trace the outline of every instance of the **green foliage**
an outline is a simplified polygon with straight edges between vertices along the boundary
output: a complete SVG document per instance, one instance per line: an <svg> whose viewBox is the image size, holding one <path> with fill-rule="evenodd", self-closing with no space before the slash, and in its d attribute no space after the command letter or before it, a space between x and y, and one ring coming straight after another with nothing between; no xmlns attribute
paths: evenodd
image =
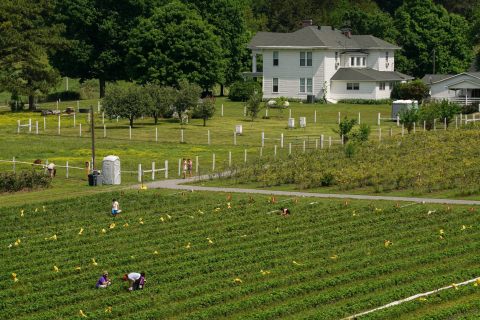
<svg viewBox="0 0 480 320"><path fill-rule="evenodd" d="M256 92L252 94L247 102L247 115L249 115L250 116L252 121L257 117L262 108L262 95L260 92Z"/></svg>
<svg viewBox="0 0 480 320"><path fill-rule="evenodd" d="M419 119L423 125L424 122L426 130L432 130L434 127L434 122L436 121L434 120L438 118L438 111L435 104L433 103L429 103L421 106L419 112Z"/></svg>
<svg viewBox="0 0 480 320"><path fill-rule="evenodd" d="M352 158L354 156L355 150L355 144L351 142L348 142L345 146L345 156L348 158Z"/></svg>
<svg viewBox="0 0 480 320"><path fill-rule="evenodd" d="M395 25L400 32L397 41L402 48L401 54L407 59L397 59L396 66L399 71L419 77L432 72L433 66L433 49L436 54L436 72L445 74L452 73L459 73L465 71L471 63L473 56L472 46L469 35L470 28L468 23L464 17L454 14L449 14L442 6L434 4L433 0L405 0L403 4L395 13Z"/></svg>
<svg viewBox="0 0 480 320"><path fill-rule="evenodd" d="M351 104L373 105L389 104L393 101L390 99L341 99L337 103Z"/></svg>
<svg viewBox="0 0 480 320"><path fill-rule="evenodd" d="M67 91L63 91L51 93L46 96L46 101L49 102L54 102L59 100L62 101L73 101L80 100L81 97L79 92L75 91L69 91L71 90Z"/></svg>
<svg viewBox="0 0 480 320"><path fill-rule="evenodd" d="M403 100L408 100L410 99L417 100L420 105L425 98L429 97L429 89L427 85L420 80L415 80L410 82L402 83L396 83L393 88L391 94L391 99L394 100L400 99Z"/></svg>
<svg viewBox="0 0 480 320"><path fill-rule="evenodd" d="M367 124L363 123L358 126L353 128L346 137L353 142L363 142L368 141L371 131L371 127Z"/></svg>
<svg viewBox="0 0 480 320"><path fill-rule="evenodd" d="M41 171L32 170L28 171L23 171L19 173L5 173L7 172L0 173L0 193L5 192L15 192L25 190L31 190L41 188L48 188L51 183L51 179Z"/></svg>
<svg viewBox="0 0 480 320"><path fill-rule="evenodd" d="M166 117L171 113L174 108L175 103L178 98L178 93L176 89L172 87L163 87L159 85L153 84L147 84L145 87L145 92L149 94L152 100L151 114L153 117L156 125L158 122L158 117Z"/></svg>
<svg viewBox="0 0 480 320"><path fill-rule="evenodd" d="M28 96L30 109L34 108L34 97L43 94L47 94L51 88L55 86L59 79L59 73L50 65L48 55L64 44L60 34L62 26L52 22L55 1L42 0L35 2L24 0L2 0L0 5L0 89Z"/></svg>
<svg viewBox="0 0 480 320"><path fill-rule="evenodd" d="M355 119L348 119L346 116L340 121L338 130L334 130L335 133L339 134L340 138L344 137L343 138L345 143L346 142L348 141L350 131L351 131L357 122Z"/></svg>
<svg viewBox="0 0 480 320"><path fill-rule="evenodd" d="M202 103L200 103L193 109L192 118L199 118L203 119L203 126L206 126L206 121L212 117L214 117L213 116L215 112L215 100L212 98L206 98L202 100Z"/></svg>
<svg viewBox="0 0 480 320"><path fill-rule="evenodd" d="M256 92L262 92L262 87L260 83L256 81L251 80L247 81L240 80L232 84L230 88L229 94L228 98L232 101L246 101Z"/></svg>
<svg viewBox="0 0 480 320"><path fill-rule="evenodd" d="M401 110L399 114L400 122L400 123L404 125L408 132L409 134L413 129L414 125L419 119L419 112L417 108L405 108Z"/></svg>
<svg viewBox="0 0 480 320"><path fill-rule="evenodd" d="M225 62L219 36L215 35L213 27L204 21L198 12L178 0L174 0L164 5L156 7L150 17L141 19L136 27L131 31L127 43L128 47L127 68L132 78L144 83L151 82L178 87L181 80L197 84L206 90L212 88L215 83L223 83L224 77Z"/></svg>
<svg viewBox="0 0 480 320"><path fill-rule="evenodd" d="M113 85L108 87L102 106L105 113L108 117L113 118L117 117L117 116L129 119L130 126L133 127L133 123L134 119L139 117L142 115L150 113L153 105L153 101L150 95L146 93L144 89L137 85L131 85L125 86Z"/></svg>
<svg viewBox="0 0 480 320"><path fill-rule="evenodd" d="M461 109L459 105L450 101L446 100L441 101L434 101L424 105L420 109L419 114L419 118L422 122L425 121L427 130L431 130L434 126L435 118L440 122L438 123L443 123L446 118L447 127L450 124L456 114L460 113Z"/></svg>
<svg viewBox="0 0 480 320"><path fill-rule="evenodd" d="M190 83L183 79L180 83L174 105L175 109L178 113L180 115L190 109L194 108L198 104L202 90L199 86L193 83Z"/></svg>

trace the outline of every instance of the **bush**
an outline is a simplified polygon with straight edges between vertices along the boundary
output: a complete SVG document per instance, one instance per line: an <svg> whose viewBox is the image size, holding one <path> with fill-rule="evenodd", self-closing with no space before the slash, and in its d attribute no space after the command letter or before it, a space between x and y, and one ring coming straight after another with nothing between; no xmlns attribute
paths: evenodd
<svg viewBox="0 0 480 320"><path fill-rule="evenodd" d="M479 102L468 105L462 105L461 108L461 113L463 114L467 114L476 113L479 109Z"/></svg>
<svg viewBox="0 0 480 320"><path fill-rule="evenodd" d="M259 93L263 90L261 84L256 81L236 81L230 88L229 94L228 98L232 101L247 101L255 92Z"/></svg>
<svg viewBox="0 0 480 320"><path fill-rule="evenodd" d="M352 130L356 123L356 121L357 120L353 119L348 120L346 116L340 123L339 125L339 129L337 130L332 130L336 133L339 134L340 138L344 137L344 139L345 144L348 140L350 131Z"/></svg>
<svg viewBox="0 0 480 320"><path fill-rule="evenodd" d="M62 91L53 93L47 95L46 100L48 102L54 102L58 100L63 101L73 101L80 100L80 93L75 91Z"/></svg>
<svg viewBox="0 0 480 320"><path fill-rule="evenodd" d="M363 123L356 127L348 134L348 138L352 140L354 142L363 142L368 141L370 133L371 133L371 127L368 125Z"/></svg>
<svg viewBox="0 0 480 320"><path fill-rule="evenodd" d="M397 83L393 88L391 94L391 99L393 100L402 99L400 100L410 99L417 100L420 105L429 95L429 89L427 85L420 80L416 80L411 82L403 83Z"/></svg>
<svg viewBox="0 0 480 320"><path fill-rule="evenodd" d="M30 171L24 171L17 174L15 173L0 173L0 192L14 192L24 190L30 190L38 188L45 188L49 187L51 183L51 179L42 172L32 170Z"/></svg>
<svg viewBox="0 0 480 320"><path fill-rule="evenodd" d="M371 99L342 99L338 101L338 103L349 104L357 104L372 105L391 104L392 100L390 99L377 99L379 100Z"/></svg>
<svg viewBox="0 0 480 320"><path fill-rule="evenodd" d="M461 109L459 105L455 103L450 102L446 100L439 101L441 102L436 101L426 104L425 104L420 108L419 117L421 121L425 121L427 130L431 130L433 128L435 119L439 119L442 124L445 118L448 126L456 114L460 113Z"/></svg>
<svg viewBox="0 0 480 320"><path fill-rule="evenodd" d="M408 108L401 110L399 114L400 122L400 123L404 125L408 132L409 133L413 130L414 124L418 121L419 117L419 114L418 109L414 108Z"/></svg>

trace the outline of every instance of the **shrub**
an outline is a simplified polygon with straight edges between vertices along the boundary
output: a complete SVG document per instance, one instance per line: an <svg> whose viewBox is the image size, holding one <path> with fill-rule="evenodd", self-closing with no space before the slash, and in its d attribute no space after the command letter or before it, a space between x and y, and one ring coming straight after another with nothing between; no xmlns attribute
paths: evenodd
<svg viewBox="0 0 480 320"><path fill-rule="evenodd" d="M0 173L0 192L14 192L24 190L29 190L39 188L45 188L49 187L51 183L51 179L42 172L32 170L30 171L23 171L17 174L15 173Z"/></svg>
<svg viewBox="0 0 480 320"><path fill-rule="evenodd" d="M391 100L404 99L410 99L417 100L421 104L425 98L429 97L429 89L427 85L420 80L410 81L412 82L402 83L397 83L393 88L391 94Z"/></svg>
<svg viewBox="0 0 480 320"><path fill-rule="evenodd" d="M62 91L53 93L47 95L46 100L46 101L51 102L58 101L56 100L67 101L73 101L80 100L80 93L75 91Z"/></svg>
<svg viewBox="0 0 480 320"><path fill-rule="evenodd" d="M363 123L357 127L353 128L349 134L348 133L348 138L352 140L354 142L363 142L368 141L370 133L371 133L371 127L368 125Z"/></svg>
<svg viewBox="0 0 480 320"><path fill-rule="evenodd" d="M99 97L99 88L98 81L91 79L80 83L80 94L82 99L94 99Z"/></svg>
<svg viewBox="0 0 480 320"><path fill-rule="evenodd" d="M349 136L348 136L350 132L355 125L357 120L353 119L348 120L346 116L340 123L339 125L339 129L338 130L334 130L335 133L339 134L340 138L343 136L345 142L347 142Z"/></svg>
<svg viewBox="0 0 480 320"><path fill-rule="evenodd" d="M228 96L231 101L247 101L255 92L260 93L262 90L261 84L256 81L237 81L230 87L229 96Z"/></svg>
<svg viewBox="0 0 480 320"><path fill-rule="evenodd" d="M479 102L468 105L462 105L461 108L461 112L462 114L466 114L477 113L475 112L479 111Z"/></svg>
<svg viewBox="0 0 480 320"><path fill-rule="evenodd" d="M421 121L425 121L427 130L432 129L434 124L434 119L439 119L442 123L445 118L448 126L452 120L454 116L462 110L458 104L450 102L446 100L439 101L441 102L436 101L426 104L425 104L420 108L419 117Z"/></svg>
<svg viewBox="0 0 480 320"><path fill-rule="evenodd" d="M338 101L338 103L351 104L357 104L372 105L391 104L392 100L390 99L377 99L379 100L371 99L342 99Z"/></svg>
<svg viewBox="0 0 480 320"><path fill-rule="evenodd" d="M419 114L418 109L414 108L406 108L402 110L399 112L400 123L404 125L408 132L409 133L413 130L414 124L415 123L417 122L419 118Z"/></svg>

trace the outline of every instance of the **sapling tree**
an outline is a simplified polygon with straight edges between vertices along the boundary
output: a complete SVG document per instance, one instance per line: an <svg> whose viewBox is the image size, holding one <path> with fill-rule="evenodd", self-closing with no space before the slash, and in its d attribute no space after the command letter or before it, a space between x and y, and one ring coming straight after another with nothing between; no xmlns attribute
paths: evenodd
<svg viewBox="0 0 480 320"><path fill-rule="evenodd" d="M356 124L356 120L354 119L348 119L346 116L344 119L340 121L338 130L334 130L335 133L339 134L340 138L344 137L343 138L345 143L346 142L348 141L348 135L355 125Z"/></svg>
<svg viewBox="0 0 480 320"><path fill-rule="evenodd" d="M247 102L247 115L249 115L250 116L252 121L257 117L262 108L262 93L260 93L256 92L252 94Z"/></svg>
<svg viewBox="0 0 480 320"><path fill-rule="evenodd" d="M402 110L399 112L400 123L404 125L408 132L409 133L413 130L414 124L418 121L419 117L419 113L417 108L406 108Z"/></svg>
<svg viewBox="0 0 480 320"><path fill-rule="evenodd" d="M215 102L213 98L208 98L208 97L204 99L203 98L202 102L197 105L193 110L193 117L203 119L203 126L206 126L206 121L212 117L214 117L213 116L215 112Z"/></svg>

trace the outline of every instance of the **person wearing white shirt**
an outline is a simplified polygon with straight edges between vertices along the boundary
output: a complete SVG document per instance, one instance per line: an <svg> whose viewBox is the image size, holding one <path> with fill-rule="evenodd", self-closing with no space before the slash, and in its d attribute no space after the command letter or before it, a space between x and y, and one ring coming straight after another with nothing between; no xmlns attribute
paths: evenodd
<svg viewBox="0 0 480 320"><path fill-rule="evenodd" d="M144 272L140 273L134 272L130 272L132 273L125 274L123 278L124 281L129 281L129 286L128 290L131 291L141 289L143 289L144 284L146 280L145 279L145 274Z"/></svg>

